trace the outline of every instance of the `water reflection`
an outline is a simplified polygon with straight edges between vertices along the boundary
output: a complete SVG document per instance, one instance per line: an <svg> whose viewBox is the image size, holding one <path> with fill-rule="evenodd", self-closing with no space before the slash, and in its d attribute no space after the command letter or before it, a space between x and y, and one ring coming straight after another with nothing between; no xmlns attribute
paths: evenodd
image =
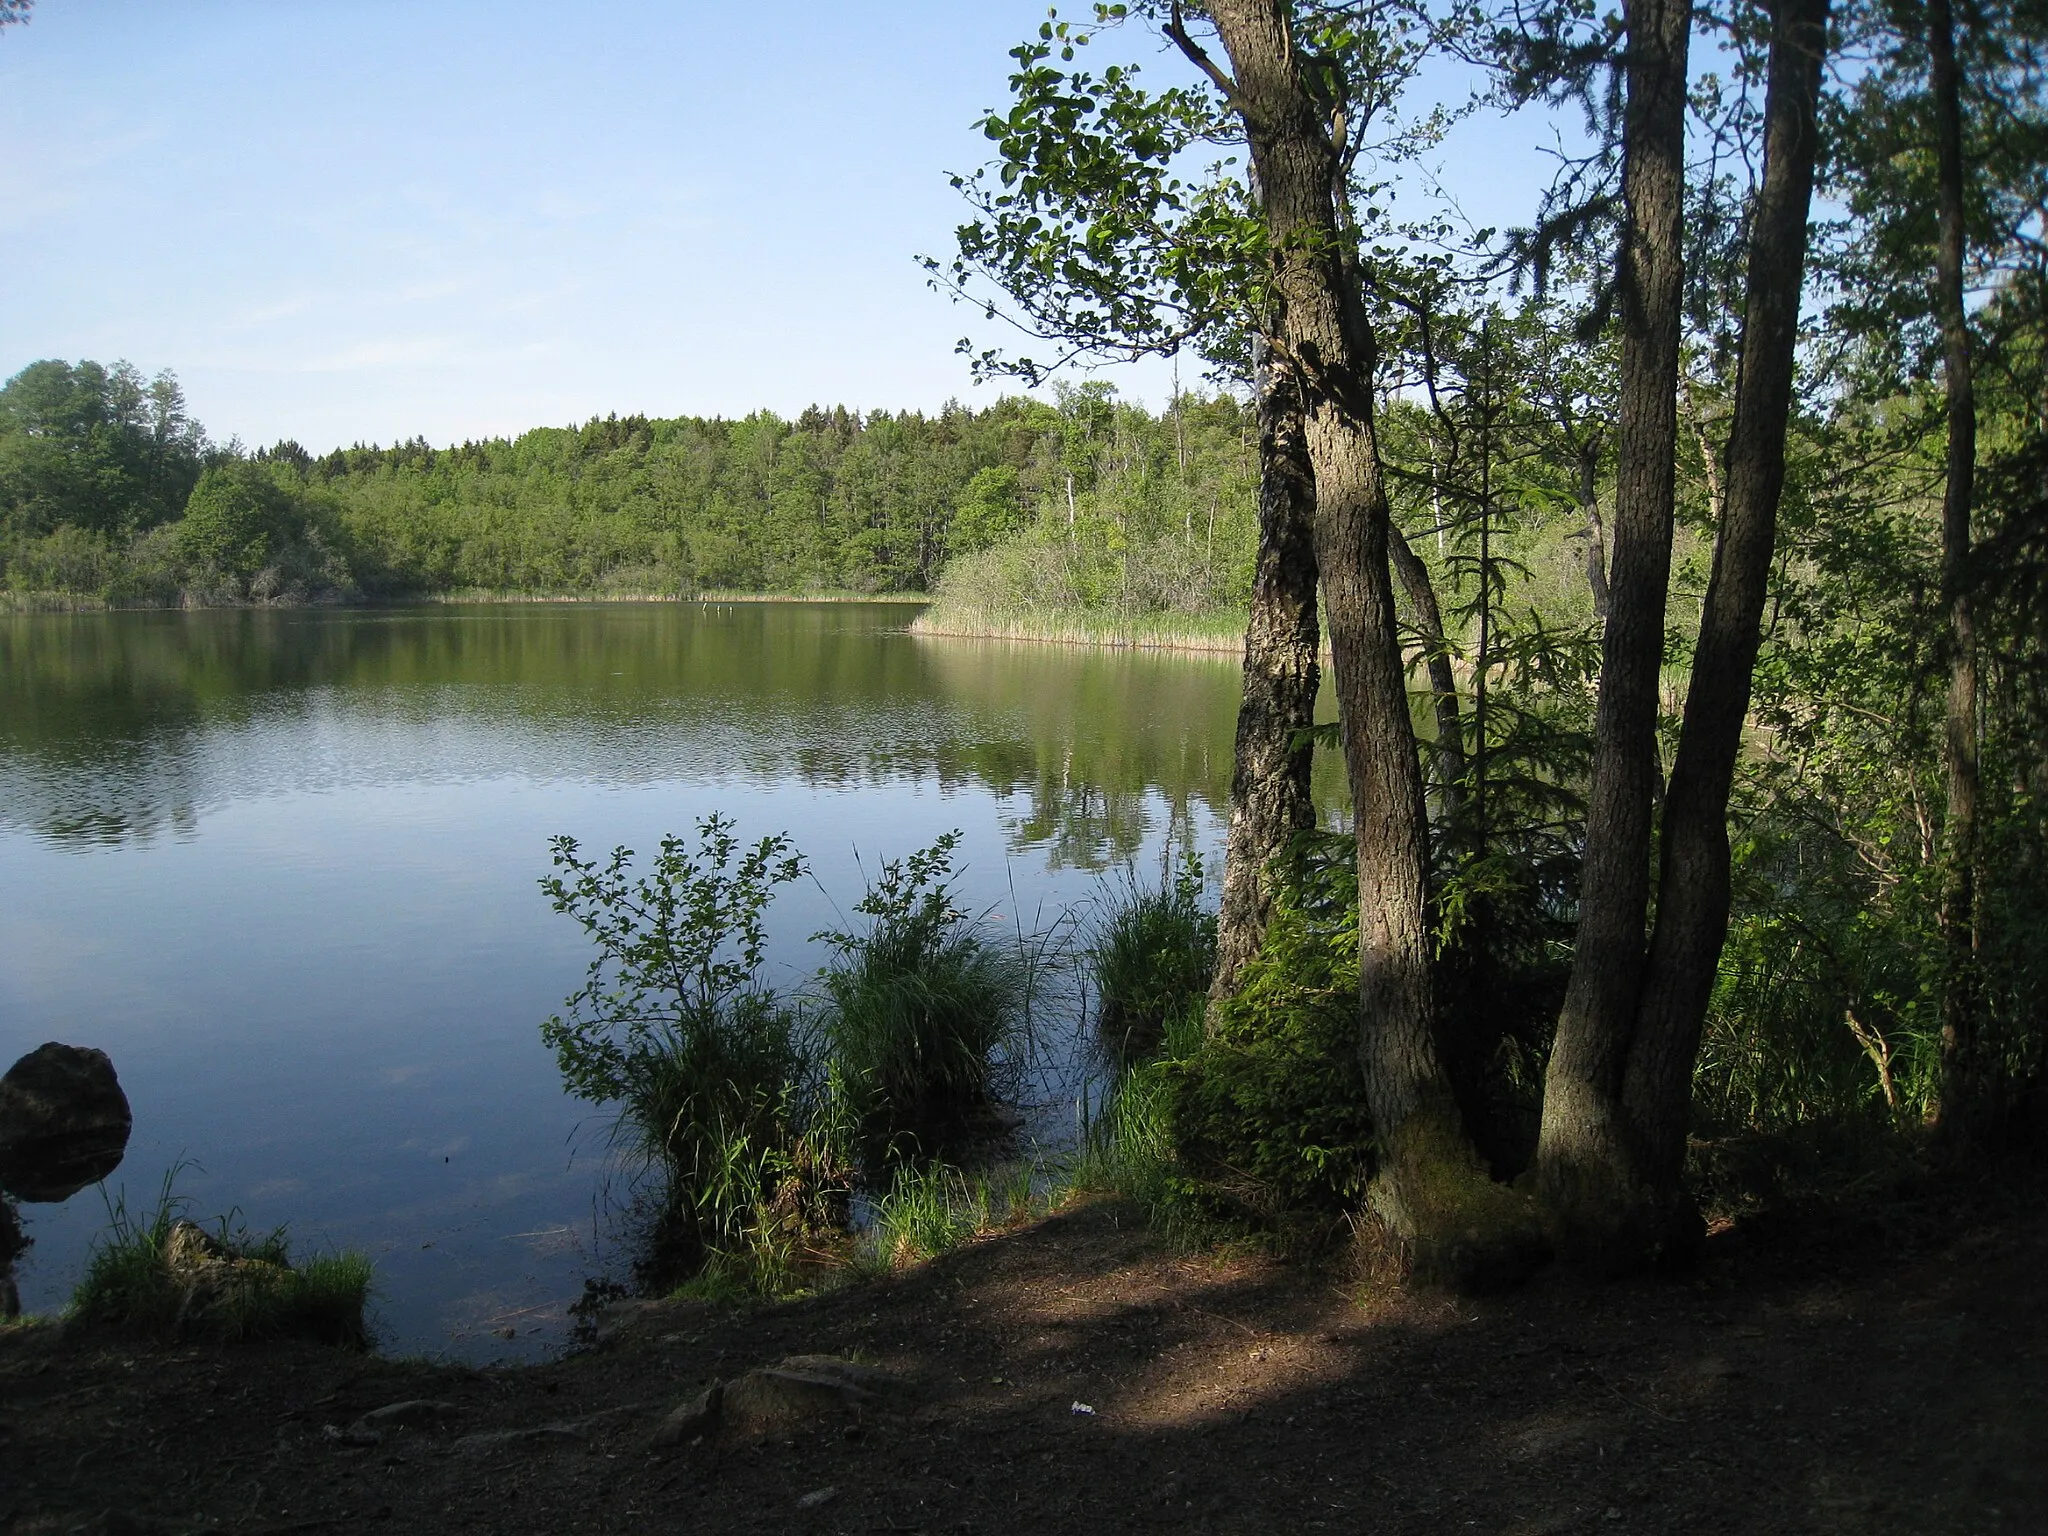
<svg viewBox="0 0 2048 1536"><path fill-rule="evenodd" d="M1099 654L1016 644L918 640L901 633L912 607L754 604L705 609L680 605L510 606L369 612L212 612L13 617L0 622L0 824L57 844L106 846L191 834L208 812L231 800L358 786L510 777L623 784L725 779L837 789L921 779L946 789L973 782L1020 806L1004 815L1015 847L1044 846L1056 866L1095 870L1131 857L1147 835L1147 798L1160 796L1174 818L1226 801L1235 706L1235 669L1205 658Z"/></svg>
<svg viewBox="0 0 2048 1536"><path fill-rule="evenodd" d="M918 639L902 632L914 609L860 605L622 605L0 617L0 868L13 899L0 905L0 1036L96 1044L112 1053L137 1114L124 1179L139 1200L181 1159L196 1214L227 1211L374 1254L390 1343L482 1357L540 1347L585 1270L605 1256L597 1205L603 1124L565 1097L535 1028L582 978L586 945L535 890L552 832L643 848L716 808L751 835L787 830L811 859L819 884L788 888L771 913L774 983L800 987L816 963L805 936L842 923L867 867L963 827L966 901L1027 929L1087 904L1104 868L1154 858L1168 839L1215 854L1228 787L1237 669L1211 659ZM91 1194L35 1214L26 1300L59 1306L104 1215ZM1071 1129L1066 1068L1049 1064L1048 1115Z"/></svg>

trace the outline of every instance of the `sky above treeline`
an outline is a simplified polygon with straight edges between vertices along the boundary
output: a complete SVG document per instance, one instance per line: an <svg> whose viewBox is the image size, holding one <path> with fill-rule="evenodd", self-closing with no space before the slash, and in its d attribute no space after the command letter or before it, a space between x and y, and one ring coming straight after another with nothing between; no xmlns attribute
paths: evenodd
<svg viewBox="0 0 2048 1536"><path fill-rule="evenodd" d="M146 373L171 367L212 436L260 446L289 436L313 449L422 436L438 444L617 414L736 416L763 407L790 415L813 402L892 410L986 403L1004 386L975 386L954 342L1003 343L1003 329L928 289L916 255L949 256L966 207L946 179L989 158L974 120L1007 99L1008 52L1045 18L1044 0L791 0L775 8L698 0L203 0L38 0L30 24L0 30L0 378L41 357L129 359ZM1548 174L1546 122L1478 114L1437 156L1442 182L1476 223L1524 223ZM1157 362L1108 371L1125 396L1162 404L1172 375ZM1430 89L1457 97L1471 82L1445 72ZM1178 60L1158 55L1147 70L1179 79ZM1116 51L1154 46L1132 35Z"/></svg>

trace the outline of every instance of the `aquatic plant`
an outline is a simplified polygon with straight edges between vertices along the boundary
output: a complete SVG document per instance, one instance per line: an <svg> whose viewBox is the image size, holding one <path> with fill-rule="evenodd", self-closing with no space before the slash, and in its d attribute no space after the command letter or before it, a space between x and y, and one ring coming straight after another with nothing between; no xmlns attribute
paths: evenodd
<svg viewBox="0 0 2048 1536"><path fill-rule="evenodd" d="M817 979L823 1037L843 1081L849 1112L873 1157L886 1161L940 1154L985 1129L993 1101L992 1084L1002 1052L1017 1042L1027 1018L1033 964L1022 948L994 938L955 905L948 881L960 835L956 830L904 859L885 862L855 910L870 920L863 931L818 934L835 955Z"/></svg>
<svg viewBox="0 0 2048 1536"><path fill-rule="evenodd" d="M729 819L715 814L700 821L694 853L676 836L664 837L649 873L632 874L633 851L618 847L604 864L582 858L575 839L557 836L552 843L557 874L540 882L558 910L575 917L598 948L581 989L542 1028L571 1094L617 1108L613 1143L658 1177L646 1270L662 1284L700 1271L714 1256L743 1261L765 1278L784 1272L811 1234L834 1225L849 1182L833 1115L835 1096L800 1041L797 1014L759 980L765 943L763 916L776 887L798 878L804 866L785 836L765 837L743 853Z"/></svg>
<svg viewBox="0 0 2048 1536"><path fill-rule="evenodd" d="M1169 864L1157 886L1141 887L1127 869L1121 884L1110 889L1089 932L1086 960L1098 1001L1096 1019L1101 1039L1115 1060L1124 1061L1148 1055L1158 1048L1170 1023L1186 1013L1201 1011L1216 966L1217 915L1201 905L1205 869L1198 853L1188 853L1176 869Z"/></svg>

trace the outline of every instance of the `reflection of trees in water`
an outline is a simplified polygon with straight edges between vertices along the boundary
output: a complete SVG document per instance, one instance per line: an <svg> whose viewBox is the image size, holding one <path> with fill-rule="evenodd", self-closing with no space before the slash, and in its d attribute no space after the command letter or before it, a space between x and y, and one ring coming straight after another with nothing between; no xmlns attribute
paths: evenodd
<svg viewBox="0 0 2048 1536"><path fill-rule="evenodd" d="M28 616L0 622L0 821L63 843L119 843L192 827L206 804L314 784L396 782L508 774L649 783L681 775L847 789L910 780L994 793L1013 846L1041 848L1054 867L1102 868L1133 857L1163 812L1170 827L1190 825L1196 806L1220 814L1227 801L1237 692L1236 669L1206 659L913 638L898 633L906 612L757 604L720 610L649 606Z"/></svg>

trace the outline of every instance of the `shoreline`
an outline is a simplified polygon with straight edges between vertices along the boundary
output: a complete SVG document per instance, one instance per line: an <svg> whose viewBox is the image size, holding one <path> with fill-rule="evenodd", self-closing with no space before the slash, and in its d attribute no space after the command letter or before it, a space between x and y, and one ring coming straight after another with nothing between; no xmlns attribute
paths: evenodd
<svg viewBox="0 0 2048 1536"><path fill-rule="evenodd" d="M935 614L929 609L910 624L908 633L925 638L974 639L1112 650L1155 650L1242 660L1244 619L1231 615L1232 628L1177 626L1167 621L1151 625L1135 625L1111 621L1098 623L1065 615L1048 615L1043 618L999 620L964 618Z"/></svg>
<svg viewBox="0 0 2048 1536"><path fill-rule="evenodd" d="M343 598L281 602L245 601L226 603L186 602L120 602L86 594L0 591L0 616L129 612L280 611L316 611L498 604L568 605L618 603L675 604L796 603L927 607L932 600L926 594L802 593L748 593L717 590L688 594L652 592L505 592L466 590L423 594L365 595Z"/></svg>

